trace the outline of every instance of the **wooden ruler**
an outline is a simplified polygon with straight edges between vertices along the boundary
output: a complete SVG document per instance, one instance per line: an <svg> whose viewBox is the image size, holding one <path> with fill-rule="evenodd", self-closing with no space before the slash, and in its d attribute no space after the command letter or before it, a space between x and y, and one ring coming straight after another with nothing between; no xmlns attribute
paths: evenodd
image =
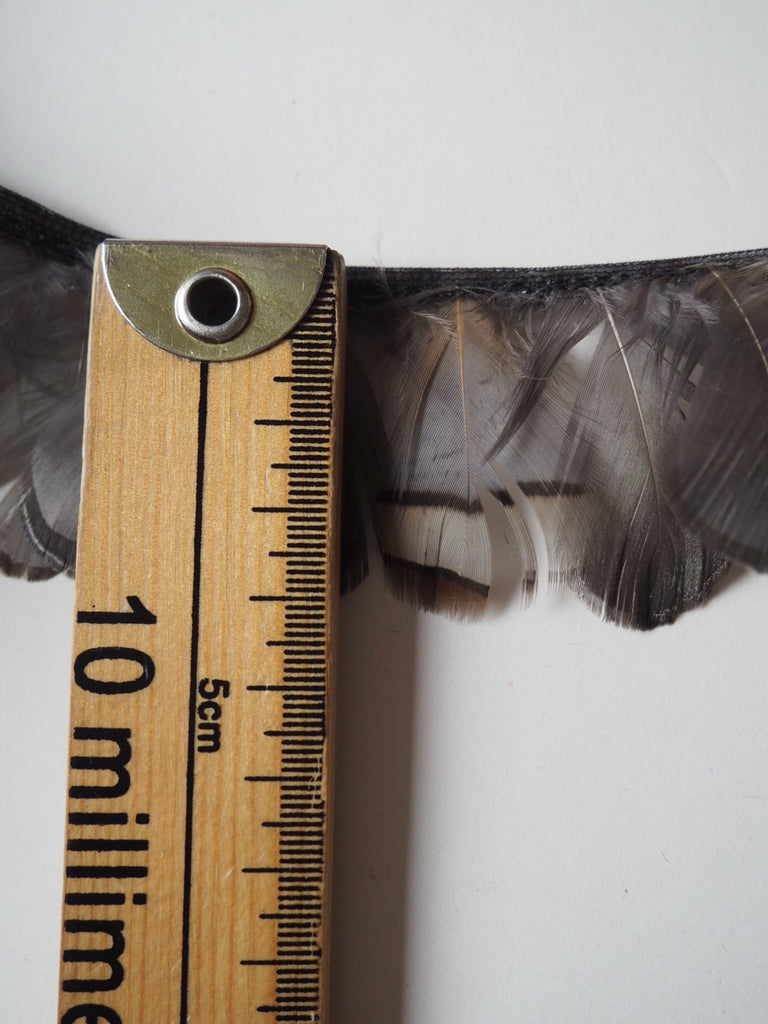
<svg viewBox="0 0 768 1024"><path fill-rule="evenodd" d="M327 1020L334 639L337 577L343 261L323 248L147 245L107 242L97 259L91 329L82 504L78 544L60 1002L60 1024L239 1024Z"/></svg>

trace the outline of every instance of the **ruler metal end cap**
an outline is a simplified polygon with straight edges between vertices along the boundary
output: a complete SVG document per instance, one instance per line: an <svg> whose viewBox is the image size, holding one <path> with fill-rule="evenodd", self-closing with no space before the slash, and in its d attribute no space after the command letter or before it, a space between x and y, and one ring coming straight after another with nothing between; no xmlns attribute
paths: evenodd
<svg viewBox="0 0 768 1024"><path fill-rule="evenodd" d="M152 242L109 240L100 245L102 269L112 298L125 319L148 340L163 349L193 360L216 362L234 360L262 351L280 341L306 315L318 292L323 278L328 249L322 246Z"/></svg>

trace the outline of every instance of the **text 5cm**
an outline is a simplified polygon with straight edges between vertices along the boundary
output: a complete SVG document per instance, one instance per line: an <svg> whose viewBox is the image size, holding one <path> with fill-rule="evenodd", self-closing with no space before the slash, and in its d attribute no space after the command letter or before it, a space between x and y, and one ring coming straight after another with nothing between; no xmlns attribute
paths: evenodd
<svg viewBox="0 0 768 1024"><path fill-rule="evenodd" d="M230 685L229 680L203 678L198 685L198 694L201 699L197 705L197 753L211 753L219 750L221 743L221 726L222 706L220 701L229 697Z"/></svg>

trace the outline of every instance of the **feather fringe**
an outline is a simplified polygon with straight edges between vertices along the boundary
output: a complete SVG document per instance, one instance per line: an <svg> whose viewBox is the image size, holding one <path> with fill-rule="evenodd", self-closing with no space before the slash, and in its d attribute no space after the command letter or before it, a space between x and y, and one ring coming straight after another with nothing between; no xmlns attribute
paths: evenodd
<svg viewBox="0 0 768 1024"><path fill-rule="evenodd" d="M486 502L499 502L520 555L522 596L531 598L543 573L531 528L545 537L548 580L569 587L606 619L643 630L665 623L705 599L732 559L760 570L768 569L768 252L686 261L533 271L375 271L350 267L341 584L350 589L367 576L372 556L380 559L393 592L420 607L463 618L483 613L493 574ZM77 526L91 250L101 236L0 189L0 482L7 486L0 505L0 570L34 579L73 571Z"/></svg>
<svg viewBox="0 0 768 1024"><path fill-rule="evenodd" d="M473 617L482 611L491 576L487 529L478 493L485 489L502 501L520 547L526 593L534 589L540 572L530 531L511 494L522 495L538 518L546 538L550 580L565 584L608 620L643 630L673 621L682 612L705 599L732 559L762 570L768 556L768 264L747 255L678 263L663 274L647 268L581 270L584 286L574 287L572 270L527 279L525 291L468 289L465 284L419 294L410 271L380 275L378 290L369 277L350 311L350 345L374 394L387 448L371 513L375 541L396 594L427 608ZM447 600L436 587L436 580L450 583ZM407 275L406 295L398 290L400 273Z"/></svg>

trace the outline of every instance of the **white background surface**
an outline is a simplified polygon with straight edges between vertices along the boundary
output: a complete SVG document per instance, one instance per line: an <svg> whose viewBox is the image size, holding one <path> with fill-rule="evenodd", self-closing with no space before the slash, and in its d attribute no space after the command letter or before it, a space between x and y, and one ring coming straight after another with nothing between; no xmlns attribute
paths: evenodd
<svg viewBox="0 0 768 1024"><path fill-rule="evenodd" d="M5 4L0 42L0 181L64 213L123 236L329 243L353 264L526 265L666 257L768 245L766 53L768 9L764 3L439 3L85 2ZM764 672L767 581L742 574L703 608L650 635L631 635L601 623L570 598L544 599L524 613L514 597L477 627L446 623L398 606L374 580L342 604L337 862L334 951L333 1024L540 1024L764 1022L768 1017L768 683ZM0 583L1 727L0 1019L25 1024L55 1020L72 584Z"/></svg>

